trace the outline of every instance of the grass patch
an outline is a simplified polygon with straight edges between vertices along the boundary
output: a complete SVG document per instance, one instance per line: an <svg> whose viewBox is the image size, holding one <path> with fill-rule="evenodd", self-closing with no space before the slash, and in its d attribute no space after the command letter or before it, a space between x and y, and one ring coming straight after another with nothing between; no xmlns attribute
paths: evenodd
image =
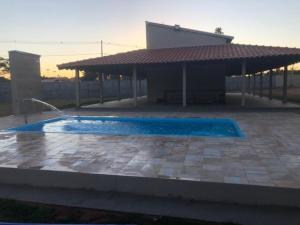
<svg viewBox="0 0 300 225"><path fill-rule="evenodd" d="M28 203L11 200L0 200L0 221L25 223L86 223L93 224L97 223L99 224L103 223L116 224L128 224L151 225L226 225L234 225L229 223L220 223L208 222L185 219L181 219L166 217L152 216L137 214L114 212L76 208L60 206L53 206L40 204Z"/></svg>

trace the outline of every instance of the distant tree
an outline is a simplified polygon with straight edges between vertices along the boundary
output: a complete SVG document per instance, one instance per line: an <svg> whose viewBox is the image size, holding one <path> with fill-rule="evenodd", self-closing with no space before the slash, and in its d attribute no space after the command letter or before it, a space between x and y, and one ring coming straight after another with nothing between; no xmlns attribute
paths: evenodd
<svg viewBox="0 0 300 225"><path fill-rule="evenodd" d="M1 77L0 75L0 82L9 82L11 81L7 78L5 77Z"/></svg>
<svg viewBox="0 0 300 225"><path fill-rule="evenodd" d="M217 34L222 34L220 35L224 34L223 29L222 31L222 27L216 27L215 30L216 35Z"/></svg>
<svg viewBox="0 0 300 225"><path fill-rule="evenodd" d="M0 76L4 75L8 73L9 73L9 63L8 59L6 59L2 57L0 57Z"/></svg>

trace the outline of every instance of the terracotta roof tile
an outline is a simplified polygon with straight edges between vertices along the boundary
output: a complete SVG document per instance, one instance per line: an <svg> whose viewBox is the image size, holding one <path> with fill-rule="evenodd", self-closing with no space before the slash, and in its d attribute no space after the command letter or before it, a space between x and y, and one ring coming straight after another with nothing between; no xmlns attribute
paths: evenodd
<svg viewBox="0 0 300 225"><path fill-rule="evenodd" d="M58 65L58 69L70 69L78 67L94 66L101 65L115 65L138 64L150 64L165 63L188 62L194 62L217 60L245 59L276 56L296 56L300 57L300 49L295 48L262 46L233 44L227 44L223 45L203 46L173 48L159 49L143 49L101 57L77 61Z"/></svg>

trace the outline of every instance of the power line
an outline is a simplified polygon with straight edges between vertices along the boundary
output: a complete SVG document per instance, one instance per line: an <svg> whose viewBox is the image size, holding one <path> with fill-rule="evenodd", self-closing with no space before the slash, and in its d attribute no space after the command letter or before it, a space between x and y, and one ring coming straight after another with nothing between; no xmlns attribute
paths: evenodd
<svg viewBox="0 0 300 225"><path fill-rule="evenodd" d="M89 55L102 55L102 53L98 52L94 53L83 53L67 54L39 54L43 57L53 57L74 56ZM114 53L103 53L103 56L105 56L113 54ZM2 57L0 54L0 57L4 58L8 58L8 54L7 56L2 55Z"/></svg>
<svg viewBox="0 0 300 225"><path fill-rule="evenodd" d="M130 45L117 43L107 42L103 42L104 44L117 46L126 47L130 47L139 48L139 46L137 45Z"/></svg>
<svg viewBox="0 0 300 225"><path fill-rule="evenodd" d="M101 43L96 41L97 42L91 42L85 41L87 42L79 41L81 42L73 41L35 41L13 40L2 40L0 43L5 44L29 44L46 45L53 45L60 44L58 45L67 44L99 44Z"/></svg>
<svg viewBox="0 0 300 225"><path fill-rule="evenodd" d="M97 52L99 53L85 53L71 54L48 54L42 55L40 56L47 57L55 57L59 56L57 57L62 56L74 56L89 55L101 55L101 53Z"/></svg>
<svg viewBox="0 0 300 225"><path fill-rule="evenodd" d="M16 40L0 40L0 44L24 44L43 45L100 45L101 43L101 41L34 41ZM121 43L109 42L103 41L102 43L104 44L122 47L126 47L139 48L139 46L137 45L125 44Z"/></svg>
<svg viewBox="0 0 300 225"><path fill-rule="evenodd" d="M139 48L139 46L112 42L96 41L34 41L14 40L0 40L0 44L25 44L44 45L65 45L63 44L70 45L100 45L101 51L102 52L88 53L66 54L41 54L41 56L46 57L58 57L73 56L92 55L98 55L103 56L103 48L103 44L117 46L122 47ZM112 53L106 53L104 55L108 55ZM3 58L8 58L8 56L3 56Z"/></svg>

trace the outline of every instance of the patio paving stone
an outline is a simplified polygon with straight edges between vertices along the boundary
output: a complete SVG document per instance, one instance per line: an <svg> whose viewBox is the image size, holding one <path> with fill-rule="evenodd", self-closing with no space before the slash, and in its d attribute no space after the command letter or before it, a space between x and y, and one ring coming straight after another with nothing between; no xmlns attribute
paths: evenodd
<svg viewBox="0 0 300 225"><path fill-rule="evenodd" d="M280 187L300 188L300 114L289 112L240 113L182 112L167 113L139 112L79 112L83 115L103 115L150 117L222 117L235 119L246 136L245 138L179 137L169 136L121 136L81 134L51 133L15 133L4 130L0 131L0 167L41 170L47 170L76 172L96 174L109 174L122 176L157 177L168 179L176 179L200 181ZM15 125L17 121L22 122L21 118L8 117L0 119L0 124L5 128L10 121ZM44 117L39 115L34 119L38 120ZM49 114L45 114L44 118L48 118Z"/></svg>

